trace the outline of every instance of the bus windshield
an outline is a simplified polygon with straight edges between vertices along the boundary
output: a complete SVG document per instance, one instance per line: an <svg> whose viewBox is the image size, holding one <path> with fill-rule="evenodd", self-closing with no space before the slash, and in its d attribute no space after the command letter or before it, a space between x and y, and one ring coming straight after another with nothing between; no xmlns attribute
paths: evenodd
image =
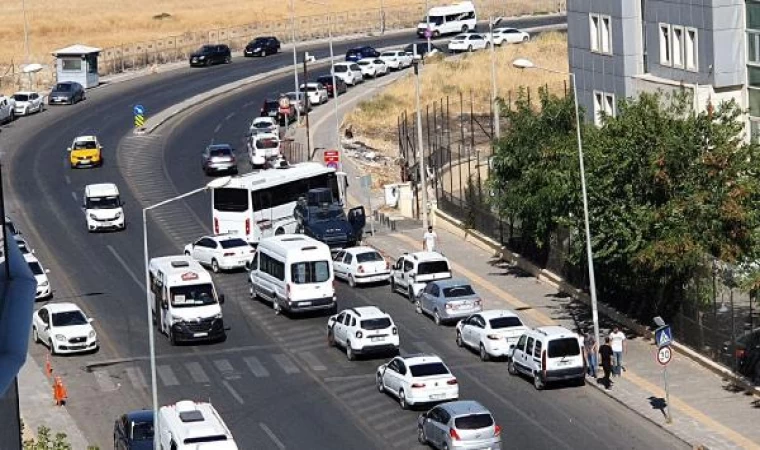
<svg viewBox="0 0 760 450"><path fill-rule="evenodd" d="M240 212L248 210L248 198L246 189L234 188L213 189L213 198L214 208L219 211Z"/></svg>
<svg viewBox="0 0 760 450"><path fill-rule="evenodd" d="M174 287L170 289L172 302L172 306L177 307L187 307L211 305L216 303L213 287L210 283L206 283L202 284L181 286Z"/></svg>

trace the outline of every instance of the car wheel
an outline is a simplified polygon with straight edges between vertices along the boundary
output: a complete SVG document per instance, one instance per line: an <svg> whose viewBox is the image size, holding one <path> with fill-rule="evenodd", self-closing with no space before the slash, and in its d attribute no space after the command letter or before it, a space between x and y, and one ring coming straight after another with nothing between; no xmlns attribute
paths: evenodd
<svg viewBox="0 0 760 450"><path fill-rule="evenodd" d="M427 445L427 439L426 439L423 427L419 426L418 429L418 442L423 445Z"/></svg>
<svg viewBox="0 0 760 450"><path fill-rule="evenodd" d="M575 380L577 381L575 382L576 386L581 387L585 386L586 382L585 377L581 377Z"/></svg>
<svg viewBox="0 0 760 450"><path fill-rule="evenodd" d="M353 361L357 358L352 347L350 340L346 342L346 356L349 361Z"/></svg>
<svg viewBox="0 0 760 450"><path fill-rule="evenodd" d="M480 358L483 362L489 361L490 357L490 356L487 352L483 344L481 343L479 348Z"/></svg>
<svg viewBox="0 0 760 450"><path fill-rule="evenodd" d="M469 45L467 51L469 52L473 52L473 46L471 45Z"/></svg>
<svg viewBox="0 0 760 450"><path fill-rule="evenodd" d="M49 347L49 352L50 354L55 356L57 354L52 338L50 338L48 343Z"/></svg>
<svg viewBox="0 0 760 450"><path fill-rule="evenodd" d="M266 57L267 55L267 54L266 50L262 50L260 54L262 58L263 57Z"/></svg>
<svg viewBox="0 0 760 450"><path fill-rule="evenodd" d="M278 228L275 232L276 237L277 236L285 234L284 233L284 229L282 228Z"/></svg>
<svg viewBox="0 0 760 450"><path fill-rule="evenodd" d="M436 325L441 325L442 321L437 309L435 309L433 315L434 321Z"/></svg>
<svg viewBox="0 0 760 450"><path fill-rule="evenodd" d="M276 298L273 302L273 310L275 314L276 315L280 315L282 311L281 312L281 307L277 301Z"/></svg>
<svg viewBox="0 0 760 450"><path fill-rule="evenodd" d="M39 338L38 332L36 327L33 327L32 331L33 333L33 342L36 344L42 343L41 342Z"/></svg>
<svg viewBox="0 0 760 450"><path fill-rule="evenodd" d="M513 359L510 358L510 359L507 365L508 372L509 374L514 376L518 374L517 370L514 363Z"/></svg>
<svg viewBox="0 0 760 450"><path fill-rule="evenodd" d="M415 303L415 310L418 314L422 314L423 312L420 300L416 300Z"/></svg>
<svg viewBox="0 0 760 450"><path fill-rule="evenodd" d="M392 293L394 293L396 292L396 288L395 284L394 279L392 276L389 280L390 289Z"/></svg>
<svg viewBox="0 0 760 450"><path fill-rule="evenodd" d="M523 42L527 42L531 39L530 38L529 36L525 36L522 41Z"/></svg>
<svg viewBox="0 0 760 450"><path fill-rule="evenodd" d="M348 277L348 282L349 286L353 288L356 287L356 282L353 276L354 275L349 274Z"/></svg>
<svg viewBox="0 0 760 450"><path fill-rule="evenodd" d="M404 390L403 392L403 389L399 391L398 398L399 404L401 408L401 409L406 410L410 407L409 406L406 400Z"/></svg>
<svg viewBox="0 0 760 450"><path fill-rule="evenodd" d="M332 330L330 330L329 332L328 330L327 339L328 347L333 347L335 346L335 342L334 335Z"/></svg>
<svg viewBox="0 0 760 450"><path fill-rule="evenodd" d="M468 25L463 25L461 29L462 34L463 33L467 33L469 29Z"/></svg>
<svg viewBox="0 0 760 450"><path fill-rule="evenodd" d="M456 337L456 343L458 347L464 347L464 342L462 338L461 333L458 331L457 330Z"/></svg>
<svg viewBox="0 0 760 450"><path fill-rule="evenodd" d="M168 330L168 335L170 343L172 346L176 346L177 345L177 341L174 333L173 332L171 327L169 327Z"/></svg>
<svg viewBox="0 0 760 450"><path fill-rule="evenodd" d="M377 388L380 393L385 393L385 388L383 384L382 377L378 374L376 377L376 384Z"/></svg>
<svg viewBox="0 0 760 450"><path fill-rule="evenodd" d="M536 372L534 375L533 383L536 390L543 390L545 386L545 384L541 377L540 373Z"/></svg>
<svg viewBox="0 0 760 450"><path fill-rule="evenodd" d="M220 269L218 263L216 259L212 259L211 264L212 271L215 273L219 273Z"/></svg>

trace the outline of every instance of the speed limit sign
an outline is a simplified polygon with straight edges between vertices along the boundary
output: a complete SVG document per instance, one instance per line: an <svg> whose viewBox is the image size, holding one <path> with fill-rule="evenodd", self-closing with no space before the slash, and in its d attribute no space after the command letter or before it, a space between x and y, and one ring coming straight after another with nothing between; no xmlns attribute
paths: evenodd
<svg viewBox="0 0 760 450"><path fill-rule="evenodd" d="M672 357L672 351L670 346L665 346L658 349L656 356L658 363L665 366L669 363Z"/></svg>

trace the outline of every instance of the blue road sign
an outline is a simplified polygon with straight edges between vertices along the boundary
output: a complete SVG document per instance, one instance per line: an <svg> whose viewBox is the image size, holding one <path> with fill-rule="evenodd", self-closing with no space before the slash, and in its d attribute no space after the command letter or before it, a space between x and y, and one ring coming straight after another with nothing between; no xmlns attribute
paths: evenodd
<svg viewBox="0 0 760 450"><path fill-rule="evenodd" d="M335 170L338 170L338 164L335 162L329 162L325 165L329 168L331 168Z"/></svg>
<svg viewBox="0 0 760 450"><path fill-rule="evenodd" d="M133 109L134 115L144 115L145 110L143 106L138 104L139 105L135 105Z"/></svg>
<svg viewBox="0 0 760 450"><path fill-rule="evenodd" d="M673 341L672 337L672 333L670 325L666 325L655 330L655 341L659 349L660 348L670 345Z"/></svg>

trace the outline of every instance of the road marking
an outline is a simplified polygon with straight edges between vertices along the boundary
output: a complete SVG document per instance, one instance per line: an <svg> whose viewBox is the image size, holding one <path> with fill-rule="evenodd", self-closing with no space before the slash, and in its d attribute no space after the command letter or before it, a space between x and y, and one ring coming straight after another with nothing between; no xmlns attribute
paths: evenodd
<svg viewBox="0 0 760 450"><path fill-rule="evenodd" d="M299 353L299 355L313 370L318 371L323 371L327 370L326 366L321 363L312 353L305 352Z"/></svg>
<svg viewBox="0 0 760 450"><path fill-rule="evenodd" d="M170 366L166 365L161 365L157 367L158 375L162 382L166 386L174 386L179 384L178 380Z"/></svg>
<svg viewBox="0 0 760 450"><path fill-rule="evenodd" d="M147 389L148 385L145 377L140 369L136 367L126 367L125 371L131 383L135 388L142 389Z"/></svg>
<svg viewBox="0 0 760 450"><path fill-rule="evenodd" d="M101 392L110 392L117 391L118 387L111 378L108 372L104 370L94 371L93 373L99 386Z"/></svg>
<svg viewBox="0 0 760 450"><path fill-rule="evenodd" d="M196 362L189 362L184 364L193 379L197 383L207 383L210 381L209 378L203 369L200 363Z"/></svg>
<svg viewBox="0 0 760 450"><path fill-rule="evenodd" d="M261 429L265 432L272 441L278 448L278 449L283 450L286 448L285 446L277 437L272 431L269 427L262 422L260 422L259 425Z"/></svg>
<svg viewBox="0 0 760 450"><path fill-rule="evenodd" d="M250 356L252 357L245 357L243 358L250 371L257 377L266 377L270 375L268 371L259 360L258 358Z"/></svg>
<svg viewBox="0 0 760 450"><path fill-rule="evenodd" d="M389 428L393 426L401 426L404 422L408 423L408 418L404 415L396 415L396 419L391 419L385 420L380 423L374 422L377 423L374 428L381 431Z"/></svg>
<svg viewBox="0 0 760 450"><path fill-rule="evenodd" d="M71 194L71 195L74 200L74 201L78 203L77 193L76 195L76 193L72 191Z"/></svg>
<svg viewBox="0 0 760 450"><path fill-rule="evenodd" d="M237 392L229 383L227 380L223 380L222 383L227 389L230 393L241 405L245 403L242 397Z"/></svg>
<svg viewBox="0 0 760 450"><path fill-rule="evenodd" d="M129 265L124 260L110 244L106 246L112 254L127 272L135 283L139 286L142 291L145 292L144 285L137 276Z"/></svg>
<svg viewBox="0 0 760 450"><path fill-rule="evenodd" d="M214 134L218 133L220 130L222 126L222 123L221 123L217 124L217 125L214 130Z"/></svg>
<svg viewBox="0 0 760 450"><path fill-rule="evenodd" d="M69 176L67 175L65 175L65 180L66 184L71 184L71 181Z"/></svg>
<svg viewBox="0 0 760 450"><path fill-rule="evenodd" d="M431 345L425 342L421 341L417 341L412 343L413 346L417 347L418 350L423 353L436 355L434 354L437 354L437 352Z"/></svg>
<svg viewBox="0 0 760 450"><path fill-rule="evenodd" d="M228 121L237 114L234 112L232 112L226 116L224 120L227 121Z"/></svg>
<svg viewBox="0 0 760 450"><path fill-rule="evenodd" d="M286 374L292 374L299 373L300 369L289 359L289 357L284 354L276 354L272 356L279 366L284 370Z"/></svg>
<svg viewBox="0 0 760 450"><path fill-rule="evenodd" d="M238 373L227 359L223 359L219 360L214 360L213 363L221 374L226 379L232 380L241 378L240 374Z"/></svg>

